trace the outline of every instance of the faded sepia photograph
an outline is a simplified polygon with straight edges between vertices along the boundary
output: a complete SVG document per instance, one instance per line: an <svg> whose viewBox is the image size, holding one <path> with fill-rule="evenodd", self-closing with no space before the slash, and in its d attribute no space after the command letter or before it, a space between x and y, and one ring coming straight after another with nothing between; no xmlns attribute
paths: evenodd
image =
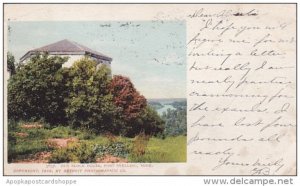
<svg viewBox="0 0 300 186"><path fill-rule="evenodd" d="M187 132L186 119L186 53L185 49L186 35L186 26L184 21L78 21L52 21L28 22L8 21L8 31L7 72L9 76L7 81L8 141L7 151L8 163L151 163L186 162L186 136Z"/></svg>

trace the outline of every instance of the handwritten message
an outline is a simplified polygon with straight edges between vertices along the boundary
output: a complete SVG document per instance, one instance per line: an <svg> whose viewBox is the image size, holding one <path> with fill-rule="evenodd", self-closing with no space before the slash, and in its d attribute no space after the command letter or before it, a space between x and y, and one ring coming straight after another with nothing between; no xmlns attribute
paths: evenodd
<svg viewBox="0 0 300 186"><path fill-rule="evenodd" d="M188 34L187 49L188 63L188 153L189 161L199 162L198 167L205 167L205 174L230 175L272 175L295 174L296 156L296 57L295 9L287 10L274 5L275 11L264 7L251 8L244 6L237 9L233 8L214 11L213 9L200 8L187 14L187 21L193 28ZM278 14L285 14L285 16L278 16Z"/></svg>

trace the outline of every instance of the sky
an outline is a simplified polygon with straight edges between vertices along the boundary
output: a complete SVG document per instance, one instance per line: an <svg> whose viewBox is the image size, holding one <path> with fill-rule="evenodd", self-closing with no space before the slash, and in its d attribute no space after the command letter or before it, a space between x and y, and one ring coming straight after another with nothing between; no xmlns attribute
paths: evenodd
<svg viewBox="0 0 300 186"><path fill-rule="evenodd" d="M37 48L65 39L69 39L113 58L111 66L113 75L122 75L130 78L139 92L147 98L186 98L186 26L184 21L136 21L132 22L128 21L116 22L89 22L65 21L63 22L10 22L8 36L8 50L15 56L16 62L29 50Z"/></svg>

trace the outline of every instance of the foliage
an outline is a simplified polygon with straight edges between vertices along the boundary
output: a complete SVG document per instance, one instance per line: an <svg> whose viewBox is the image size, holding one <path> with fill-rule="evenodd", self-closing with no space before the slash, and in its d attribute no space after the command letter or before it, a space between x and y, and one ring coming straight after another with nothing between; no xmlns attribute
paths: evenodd
<svg viewBox="0 0 300 186"><path fill-rule="evenodd" d="M175 111L168 110L161 118L153 108L148 105L145 97L138 92L129 78L121 76L115 76L111 79L110 70L104 66L97 66L97 63L88 57L80 59L71 68L62 68L62 64L67 61L67 58L51 57L45 54L35 56L25 65L20 65L13 76L9 79L8 88L8 113L9 119L8 130L8 158L9 162L31 156L38 152L49 151L53 152L50 159L50 163L75 162L87 163L95 162L97 156L103 156L107 154L128 159L132 162L178 162L185 161L185 143L186 137L182 136L160 139L156 136L164 136L164 132L168 135L186 135L186 109L182 103L174 103ZM76 142L69 143L67 147L54 150L47 144L48 138L69 138L76 137ZM38 121L42 127L25 128L21 121Z"/></svg>
<svg viewBox="0 0 300 186"><path fill-rule="evenodd" d="M145 98L137 91L132 83L129 78L118 75L113 77L110 88L113 96L113 100L115 105L121 110L122 114L120 120L123 121L122 126L123 130L121 129L123 135L133 137L141 133L150 134L154 135L158 133L163 131L164 123L153 109L147 106L147 102Z"/></svg>
<svg viewBox="0 0 300 186"><path fill-rule="evenodd" d="M132 154L135 156L141 156L145 154L145 152L147 145L149 141L150 136L146 135L142 133L135 137L133 144L132 150Z"/></svg>
<svg viewBox="0 0 300 186"><path fill-rule="evenodd" d="M19 66L16 74L9 80L8 91L8 111L9 119L17 120L34 121L42 120L53 125L60 125L63 123L67 123L72 127L103 134L109 132L115 135L123 135L133 137L142 132L146 134L155 135L162 132L164 128L164 123L153 109L147 106L147 101L135 88L128 77L116 76L111 80L110 71L105 65L98 66L96 62L89 57L85 57L75 62L71 68L61 68L63 63L67 61L67 58L55 57L50 57L46 54L33 56L29 62L24 65Z"/></svg>
<svg viewBox="0 0 300 186"><path fill-rule="evenodd" d="M98 145L95 147L95 151L97 155L97 156L101 157L107 155L113 155L111 156L126 158L128 156L129 152L128 148L125 143L119 142L114 142L107 145Z"/></svg>
<svg viewBox="0 0 300 186"><path fill-rule="evenodd" d="M67 117L72 127L77 127L89 130L93 130L99 133L106 131L115 131L116 127L114 124L118 123L114 119L117 112L116 108L112 101L112 96L109 92L108 87L110 80L110 71L104 65L98 68L96 62L87 57L82 59L74 63L74 64L69 70L69 80L67 83L69 94L66 100L67 104L66 111Z"/></svg>
<svg viewBox="0 0 300 186"><path fill-rule="evenodd" d="M65 88L61 82L62 78L60 74L60 70L62 65L68 58L54 57L50 57L46 54L33 56L30 61L25 65L17 67L17 73L10 78L8 84L8 115L9 119L20 120L20 119L27 120L36 120L45 119L46 122L52 123L63 122L65 119L64 106L65 108L64 102Z"/></svg>
<svg viewBox="0 0 300 186"><path fill-rule="evenodd" d="M186 135L187 130L186 117L186 110L178 109L174 110L168 109L166 113L165 111L162 116L162 119L166 122L165 125L165 129L164 133L167 135L173 136L180 135Z"/></svg>
<svg viewBox="0 0 300 186"><path fill-rule="evenodd" d="M116 106L122 108L123 117L126 121L130 121L136 119L140 114L142 110L146 107L147 103L145 97L143 96L137 91L132 83L129 78L118 75L117 75L113 77L111 84L111 91L113 96L113 100Z"/></svg>
<svg viewBox="0 0 300 186"><path fill-rule="evenodd" d="M16 155L16 151L15 149L17 141L17 137L15 135L14 131L16 131L17 127L17 122L13 120L10 120L8 125L8 136L7 141L8 139L8 148L7 146L8 153L7 151L8 155L8 161L9 163L12 162L13 159L16 159L17 153Z"/></svg>
<svg viewBox="0 0 300 186"><path fill-rule="evenodd" d="M148 106L143 110L141 117L140 125L139 126L140 130L139 131L147 135L155 135L159 134L163 132L165 127L165 123L157 113L155 110Z"/></svg>
<svg viewBox="0 0 300 186"><path fill-rule="evenodd" d="M11 75L14 75L16 73L15 60L14 56L9 52L7 54L7 68Z"/></svg>
<svg viewBox="0 0 300 186"><path fill-rule="evenodd" d="M95 162L96 153L95 152L95 145L92 143L88 141L81 141L80 143L76 142L70 143L67 148L61 148L54 151L49 161L51 163L63 163L67 162L82 163L90 163Z"/></svg>

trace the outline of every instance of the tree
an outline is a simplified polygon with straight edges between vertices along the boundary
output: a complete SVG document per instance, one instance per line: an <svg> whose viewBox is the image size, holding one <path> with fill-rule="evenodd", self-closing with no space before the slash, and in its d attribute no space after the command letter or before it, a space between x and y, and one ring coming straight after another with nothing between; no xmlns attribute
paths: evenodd
<svg viewBox="0 0 300 186"><path fill-rule="evenodd" d="M117 75L113 77L110 88L111 92L112 92L114 104L120 109L122 114L120 120L124 120L123 132L124 130L124 135L131 137L141 133L152 134L156 134L163 131L163 127L164 123L157 114L154 110L147 106L147 101L144 96L139 93L135 88L133 84L129 78Z"/></svg>
<svg viewBox="0 0 300 186"><path fill-rule="evenodd" d="M112 80L111 85L111 91L113 96L113 100L116 106L122 108L122 112L125 120L129 121L136 118L140 115L142 110L146 107L147 103L147 102L144 96L140 95L140 94L135 88L133 84L130 80L129 78L119 75L115 75Z"/></svg>
<svg viewBox="0 0 300 186"><path fill-rule="evenodd" d="M11 75L14 75L16 73L15 64L15 59L13 55L9 52L7 54L7 68Z"/></svg>
<svg viewBox="0 0 300 186"><path fill-rule="evenodd" d="M69 91L69 95L66 100L67 105L66 109L66 113L70 124L74 127L78 127L88 129L100 133L109 131L113 131L117 129L115 118L117 111L112 101L112 96L109 91L109 84L111 80L110 73L109 69L103 65L98 68L96 62L89 58L90 57L85 57L74 63L74 64L69 70L69 76L68 80L67 85Z"/></svg>
<svg viewBox="0 0 300 186"><path fill-rule="evenodd" d="M141 118L142 124L140 127L141 128L140 130L144 133L148 135L155 135L163 132L165 127L165 123L162 119L157 113L154 109L149 106L148 106L143 110Z"/></svg>
<svg viewBox="0 0 300 186"><path fill-rule="evenodd" d="M68 60L67 58L57 57L50 57L46 54L38 54L31 58L29 62L25 65L20 65L17 70L15 75L10 78L8 84L8 118L15 120L34 120L45 119L46 122L53 123L64 121L65 117L65 113L64 110L65 106L64 102L65 88L62 82L63 79L61 73L62 64Z"/></svg>
<svg viewBox="0 0 300 186"><path fill-rule="evenodd" d="M112 81L110 71L105 65L99 67L96 62L89 57L85 57L75 62L71 68L62 68L62 64L69 59L56 56L52 57L46 54L33 56L28 63L19 66L14 76L9 79L8 88L8 118L14 120L29 120L34 121L43 119L49 123L55 125L67 123L73 127L87 129L99 133L104 133L109 132L118 135L120 134L132 137L141 133L149 134L153 135L163 131L164 127L164 123L154 110L147 106L147 101L134 87L129 78L121 76L114 76Z"/></svg>
<svg viewBox="0 0 300 186"><path fill-rule="evenodd" d="M175 110L168 109L167 112L163 112L162 119L166 122L165 125L165 129L164 133L168 136L186 135L187 131L186 114L186 107L183 106L181 107L178 106Z"/></svg>

